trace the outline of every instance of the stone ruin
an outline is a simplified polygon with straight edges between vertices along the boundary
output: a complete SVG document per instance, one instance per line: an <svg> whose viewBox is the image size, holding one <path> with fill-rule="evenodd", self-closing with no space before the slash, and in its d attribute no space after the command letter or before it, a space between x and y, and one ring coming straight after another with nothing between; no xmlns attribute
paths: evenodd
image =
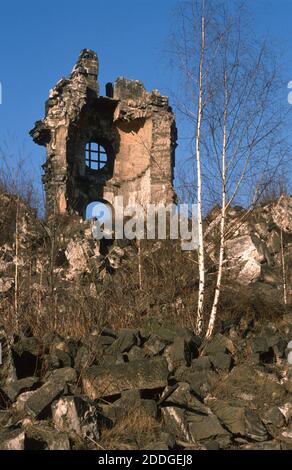
<svg viewBox="0 0 292 470"><path fill-rule="evenodd" d="M166 96L161 96L157 90L148 93L140 81L118 78L114 84L108 83L106 87L106 96L100 96L98 81L98 59L95 52L88 49L82 50L69 78L62 78L51 91L45 107L45 119L36 122L34 129L30 133L36 143L46 147L46 160L43 179L46 195L46 209L47 217L57 214L77 214L84 217L88 204L98 201L112 204L115 196L123 196L125 204L137 202L144 207L150 203L162 203L167 204L174 201L173 176L177 132L173 113Z"/></svg>

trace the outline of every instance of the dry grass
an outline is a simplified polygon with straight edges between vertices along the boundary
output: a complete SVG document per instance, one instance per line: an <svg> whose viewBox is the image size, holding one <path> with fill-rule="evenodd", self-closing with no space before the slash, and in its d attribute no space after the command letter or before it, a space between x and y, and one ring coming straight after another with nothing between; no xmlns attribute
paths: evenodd
<svg viewBox="0 0 292 470"><path fill-rule="evenodd" d="M20 252L18 299L18 316L20 326L26 324L32 327L34 334L41 336L49 330L79 338L86 336L94 328L99 330L106 326L116 329L131 327L139 327L149 317L154 317L162 324L185 326L194 328L198 285L198 273L196 252L183 252L178 241L168 240L162 241L141 241L141 286L140 284L137 248L134 244L126 249L126 257L118 271L106 274L101 282L93 262L91 272L70 281L64 280L68 267L64 252L68 242L80 229L79 221L57 220L47 227L32 216L36 226L29 224L32 234L29 243L21 245ZM221 321L239 322L241 318L252 319L262 323L279 318L284 310L280 292L275 289L265 289L259 284L244 289L225 277L218 312L217 327ZM1 321L10 333L15 331L16 319L13 287L8 294L0 297L0 307ZM8 209L0 205L1 222L7 227L4 243L9 243L14 256L15 220L14 204ZM211 271L207 278L205 308L207 319L213 302L215 276ZM9 269L4 275L13 278L14 274L13 262Z"/></svg>
<svg viewBox="0 0 292 470"><path fill-rule="evenodd" d="M145 444L155 441L155 437L160 430L160 426L158 422L141 408L132 409L129 414L118 421L113 428L103 431L101 438L98 444L101 448L108 450L126 450L135 449L139 450L145 448Z"/></svg>

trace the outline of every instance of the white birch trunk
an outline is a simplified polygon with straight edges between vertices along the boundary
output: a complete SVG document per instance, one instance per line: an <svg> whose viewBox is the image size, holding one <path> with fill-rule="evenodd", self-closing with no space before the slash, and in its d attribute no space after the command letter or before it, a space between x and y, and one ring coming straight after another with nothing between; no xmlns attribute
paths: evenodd
<svg viewBox="0 0 292 470"><path fill-rule="evenodd" d="M18 328L18 294L19 288L18 283L18 279L19 255L19 199L17 199L16 206L16 214L15 235L15 277L14 281L15 285L14 294L14 305L15 315L16 325Z"/></svg>
<svg viewBox="0 0 292 470"><path fill-rule="evenodd" d="M225 230L226 208L227 207L226 200L226 154L227 132L227 107L228 103L227 86L226 73L224 78L225 88L225 97L224 112L223 133L222 156L222 200L220 230L220 242L219 257L218 270L214 298L211 312L208 327L206 334L206 339L210 339L213 333L217 314L219 299L221 291L222 279L224 257L225 243Z"/></svg>
<svg viewBox="0 0 292 470"><path fill-rule="evenodd" d="M197 309L197 316L195 329L197 334L201 334L203 326L204 290L205 292L205 277L204 254L203 226L202 213L202 189L201 166L201 154L200 150L201 136L201 128L203 108L202 104L203 92L203 66L205 42L205 25L204 16L202 16L201 29L201 52L199 74L199 86L198 109L197 121L196 138L196 156L197 178L197 193L198 215L198 257L199 279L198 304Z"/></svg>
<svg viewBox="0 0 292 470"><path fill-rule="evenodd" d="M284 253L283 234L282 228L281 230L281 255L282 273L283 291L283 296L284 304L287 305L287 292L286 273L285 258Z"/></svg>

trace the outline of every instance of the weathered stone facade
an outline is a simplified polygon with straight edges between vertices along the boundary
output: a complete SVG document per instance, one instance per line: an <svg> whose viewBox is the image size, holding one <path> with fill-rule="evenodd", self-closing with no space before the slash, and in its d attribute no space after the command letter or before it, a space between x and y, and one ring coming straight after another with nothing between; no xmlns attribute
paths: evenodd
<svg viewBox="0 0 292 470"><path fill-rule="evenodd" d="M85 49L81 53L69 79L61 79L51 91L46 106L45 118L37 122L30 134L35 142L46 147L47 154L43 179L46 195L46 206L47 216L54 214L77 213L84 216L87 205L95 201L105 201L111 204L115 196L120 195L124 196L124 203L137 202L145 206L149 203L168 203L174 200L173 182L174 154L176 143L176 127L173 113L168 103L168 99L155 90L148 93L140 81L118 78L114 84L107 84L107 96L100 96L98 82L98 59L95 52ZM95 168L85 159L89 143L101 146L106 163L95 163ZM93 156L99 159L100 155L95 152Z"/></svg>

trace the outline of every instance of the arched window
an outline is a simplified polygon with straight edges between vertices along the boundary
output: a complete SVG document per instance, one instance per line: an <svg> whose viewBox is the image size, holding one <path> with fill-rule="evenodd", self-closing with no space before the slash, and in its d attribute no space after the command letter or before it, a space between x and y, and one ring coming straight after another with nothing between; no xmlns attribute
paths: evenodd
<svg viewBox="0 0 292 470"><path fill-rule="evenodd" d="M106 151L103 146L98 143L94 142L89 142L86 144L85 153L85 159L86 165L89 169L96 170L101 170L106 166L108 159Z"/></svg>

